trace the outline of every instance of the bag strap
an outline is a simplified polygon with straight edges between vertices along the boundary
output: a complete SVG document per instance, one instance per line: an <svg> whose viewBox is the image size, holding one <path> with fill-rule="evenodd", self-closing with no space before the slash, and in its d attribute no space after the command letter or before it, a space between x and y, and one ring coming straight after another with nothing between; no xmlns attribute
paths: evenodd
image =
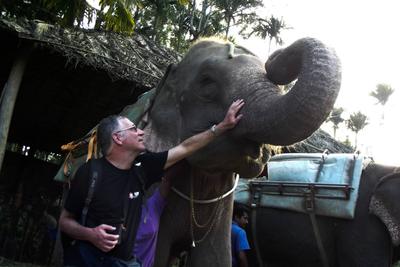
<svg viewBox="0 0 400 267"><path fill-rule="evenodd" d="M146 186L146 176L142 167L136 166L134 166L133 171L134 169L134 173L138 179L141 185L141 188L143 192L145 192Z"/></svg>
<svg viewBox="0 0 400 267"><path fill-rule="evenodd" d="M90 179L90 183L87 196L82 210L81 219L81 224L84 225L86 224L87 215L89 208L91 202L94 194L96 184L97 184L100 179L101 175L101 166L100 161L96 159L93 159L89 161L89 168L91 177Z"/></svg>
<svg viewBox="0 0 400 267"><path fill-rule="evenodd" d="M142 168L140 167L134 166L133 169L133 173L138 179L140 183L141 187L142 193L145 192L145 174ZM125 199L123 203L123 216L122 220L124 225L127 219L129 202L129 198L123 198ZM125 190L125 192L124 196L126 196L129 192L130 191L133 180L133 176L132 178L128 180Z"/></svg>
<svg viewBox="0 0 400 267"><path fill-rule="evenodd" d="M260 187L255 184L250 182L250 197L249 202L251 209L251 229L252 235L255 251L257 262L260 267L265 266L263 260L262 254L260 249L259 242L257 236L257 210L260 204L261 196L261 194Z"/></svg>
<svg viewBox="0 0 400 267"><path fill-rule="evenodd" d="M257 207L252 207L251 210L251 225L252 237L254 242L254 246L256 254L257 261L259 266L265 266L263 260L259 244L257 236L257 216L256 211L257 213Z"/></svg>

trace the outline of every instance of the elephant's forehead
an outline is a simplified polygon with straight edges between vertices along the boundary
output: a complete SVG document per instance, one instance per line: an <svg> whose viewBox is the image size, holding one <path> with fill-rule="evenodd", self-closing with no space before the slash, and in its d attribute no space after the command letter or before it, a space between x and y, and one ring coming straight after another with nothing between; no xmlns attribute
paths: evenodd
<svg viewBox="0 0 400 267"><path fill-rule="evenodd" d="M190 49L183 60L183 61L190 60L194 58L197 60L201 60L201 58L216 57L220 58L227 59L232 55L236 55L243 54L252 55L248 52L239 47L235 47L234 44L229 43L207 42L202 42L197 44Z"/></svg>
<svg viewBox="0 0 400 267"><path fill-rule="evenodd" d="M213 65L218 62L223 62L233 59L232 63L238 64L240 61L240 64L248 64L263 65L259 58L258 58L249 52L244 50L240 47L235 47L233 44L204 41L197 44L191 48L183 59L180 63L181 67L185 68L190 65L193 68L197 66L201 66L207 64Z"/></svg>
<svg viewBox="0 0 400 267"><path fill-rule="evenodd" d="M205 47L191 50L182 61L182 63L187 64L200 64L206 60L213 58L214 59L228 59L228 53L229 51L227 46L221 47L223 46L213 46L209 47Z"/></svg>

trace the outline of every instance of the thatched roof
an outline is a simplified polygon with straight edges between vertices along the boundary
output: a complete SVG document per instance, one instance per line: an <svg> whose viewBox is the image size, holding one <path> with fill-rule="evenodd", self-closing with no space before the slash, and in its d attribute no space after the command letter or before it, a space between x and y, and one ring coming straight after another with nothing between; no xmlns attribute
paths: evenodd
<svg viewBox="0 0 400 267"><path fill-rule="evenodd" d="M110 32L91 30L60 28L60 26L49 24L41 21L15 20L8 18L0 17L0 27L6 30L16 33L20 39L27 39L55 50L61 53L68 59L69 63L76 65L80 63L91 66L96 69L106 70L109 75L116 79L122 79L137 82L145 86L150 87L155 86L158 81L162 76L165 69L172 62L177 62L179 59L179 55L172 51L157 45L152 41L145 37L137 34L130 36Z"/></svg>
<svg viewBox="0 0 400 267"><path fill-rule="evenodd" d="M349 147L342 143L337 141L331 136L326 132L320 129L319 129L306 139L293 145L283 148L284 152L299 153L320 153L326 150L330 153L352 153L354 152L353 148Z"/></svg>
<svg viewBox="0 0 400 267"><path fill-rule="evenodd" d="M134 103L139 95L153 88L158 82L169 64L179 61L179 55L173 51L157 45L146 37L136 34L130 36L111 32L66 28L34 20L13 19L0 16L0 36L3 46L0 55L2 62L0 66L0 84L6 83L12 65L17 55L20 41L33 44L35 48L30 55L25 71L15 107L8 137L8 142L22 144L48 151L58 152L61 145L82 136L107 115L119 113L127 105Z"/></svg>

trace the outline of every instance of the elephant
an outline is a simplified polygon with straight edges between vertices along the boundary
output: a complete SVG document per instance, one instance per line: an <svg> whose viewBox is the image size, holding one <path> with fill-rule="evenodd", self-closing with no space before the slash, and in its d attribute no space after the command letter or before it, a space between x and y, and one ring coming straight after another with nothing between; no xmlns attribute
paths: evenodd
<svg viewBox="0 0 400 267"><path fill-rule="evenodd" d="M400 216L398 204L400 200L400 195L398 191L400 184L400 168L371 163L362 171L359 192L354 219L343 219L324 216L316 216L320 236L327 259L325 263L318 247L317 242L309 215L303 213L280 209L268 208L257 208L253 220L255 220L255 232L249 236L256 236L260 260L255 259L255 253L252 260L254 266L364 266L374 266L378 267L391 266L394 261L399 259L393 256L398 252L400 241Z"/></svg>
<svg viewBox="0 0 400 267"><path fill-rule="evenodd" d="M193 45L178 64L170 66L157 87L152 105L140 122L145 132L145 143L148 150L155 151L166 150L178 144L183 140L207 129L221 120L230 104L237 99L244 99L245 105L240 112L243 116L236 127L223 135L219 135L213 142L190 156L176 174L172 182L174 192L170 193L161 220L154 267L167 266L169 255L177 250L189 249L189 266L231 266L230 231L233 202L233 196L229 193L235 184L234 173L247 178L255 177L261 173L270 155L269 145L290 145L306 138L319 128L331 111L338 95L341 81L341 66L340 61L334 50L314 38L306 38L300 39L289 46L273 53L265 64L247 49L225 41L210 38L201 40ZM298 79L288 93L283 92L280 86Z"/></svg>

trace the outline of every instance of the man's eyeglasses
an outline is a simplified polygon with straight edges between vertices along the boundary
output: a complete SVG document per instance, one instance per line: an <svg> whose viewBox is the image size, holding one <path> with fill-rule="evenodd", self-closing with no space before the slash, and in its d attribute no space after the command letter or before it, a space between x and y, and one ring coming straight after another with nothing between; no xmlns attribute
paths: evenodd
<svg viewBox="0 0 400 267"><path fill-rule="evenodd" d="M137 131L137 127L134 123L133 125L126 128L121 129L113 132L114 133L118 133L123 131L130 130L135 132Z"/></svg>

